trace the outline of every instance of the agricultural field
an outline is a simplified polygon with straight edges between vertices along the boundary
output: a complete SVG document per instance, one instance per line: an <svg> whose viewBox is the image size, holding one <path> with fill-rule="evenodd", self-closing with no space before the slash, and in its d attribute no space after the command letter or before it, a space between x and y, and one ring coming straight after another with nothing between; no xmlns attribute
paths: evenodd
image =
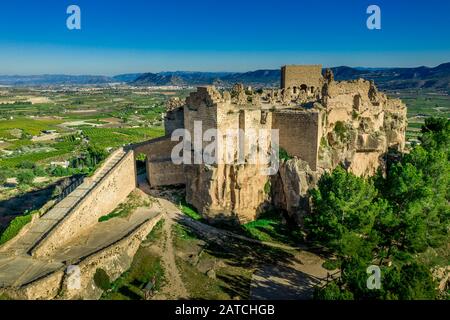
<svg viewBox="0 0 450 320"><path fill-rule="evenodd" d="M186 97L188 91L168 91L122 86L106 87L58 87L40 88L4 87L0 88L0 202L37 189L45 188L59 178L80 173L88 173L92 165L101 160L99 155L104 150L105 154L118 147L151 139L163 135L163 122L164 104L167 99L173 96ZM74 160L81 157L90 161L81 162Z"/></svg>

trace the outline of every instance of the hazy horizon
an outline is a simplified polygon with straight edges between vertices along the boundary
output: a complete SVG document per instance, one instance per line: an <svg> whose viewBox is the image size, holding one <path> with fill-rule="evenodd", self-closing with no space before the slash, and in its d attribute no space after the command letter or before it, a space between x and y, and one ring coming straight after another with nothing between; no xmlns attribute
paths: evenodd
<svg viewBox="0 0 450 320"><path fill-rule="evenodd" d="M33 76L89 76L108 77L112 77L122 75L134 74L155 73L174 73L178 72L185 73L239 73L252 72L262 70L279 70L282 65L278 67L272 68L262 68L249 70L237 71L229 71L225 70L211 71L207 70L203 71L199 70L177 70L161 69L161 71L144 71L128 72L108 74L100 74L78 73L80 74L72 73L34 73L36 74L28 73L22 73L24 74L16 73L4 74L0 73L0 76L4 77L9 76L13 77L16 76L21 77L28 76L32 77ZM450 58L449 61L444 61L435 65L424 65L402 66L389 66L369 67L362 65L353 66L349 65L322 66L324 68L349 67L356 69L360 68L363 69L373 69L371 70L379 69L406 68L417 68L421 67L434 68L440 65L450 63Z"/></svg>

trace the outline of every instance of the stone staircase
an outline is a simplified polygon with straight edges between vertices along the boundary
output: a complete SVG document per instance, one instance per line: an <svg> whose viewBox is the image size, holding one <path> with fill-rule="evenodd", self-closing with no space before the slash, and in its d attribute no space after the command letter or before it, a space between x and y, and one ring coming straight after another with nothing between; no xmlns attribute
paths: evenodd
<svg viewBox="0 0 450 320"><path fill-rule="evenodd" d="M125 150L122 148L112 154L105 162L95 173L93 176L88 178L66 197L41 217L32 222L25 234L24 234L11 245L4 249L0 248L0 254L15 255L15 256L30 255L32 250L38 245L55 226L67 216L70 212L117 164L126 154Z"/></svg>

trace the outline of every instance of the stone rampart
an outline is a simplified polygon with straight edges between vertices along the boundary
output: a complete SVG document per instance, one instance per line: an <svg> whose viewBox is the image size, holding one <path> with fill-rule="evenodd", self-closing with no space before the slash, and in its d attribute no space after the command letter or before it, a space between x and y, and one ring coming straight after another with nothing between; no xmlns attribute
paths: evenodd
<svg viewBox="0 0 450 320"><path fill-rule="evenodd" d="M303 112L296 110L283 110L273 112L273 123L272 127L279 130L279 138L280 148L284 149L290 156L295 156L307 162L312 170L316 170L317 166L317 159L320 142L321 123L319 112Z"/></svg>
<svg viewBox="0 0 450 320"><path fill-rule="evenodd" d="M71 209L67 216L62 219L45 237L32 251L32 255L38 257L46 256L50 254L57 248L84 231L95 225L100 217L109 213L116 208L118 204L124 201L131 191L135 190L136 184L136 173L134 155L132 151L128 151L119 162L117 162L102 178L95 175L90 179L100 179L86 195L81 197L77 205ZM107 161L104 166L108 165Z"/></svg>
<svg viewBox="0 0 450 320"><path fill-rule="evenodd" d="M172 149L181 141L171 141L170 135L163 137L148 141L134 146L135 156L141 153L145 154L147 158L146 163L147 178L151 186L154 187L171 185L184 184L185 182L183 165L174 164L171 158Z"/></svg>

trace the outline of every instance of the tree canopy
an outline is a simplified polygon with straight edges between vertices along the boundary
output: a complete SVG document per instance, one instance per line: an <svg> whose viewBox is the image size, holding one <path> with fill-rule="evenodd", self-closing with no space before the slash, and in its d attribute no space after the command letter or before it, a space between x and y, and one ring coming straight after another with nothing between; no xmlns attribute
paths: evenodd
<svg viewBox="0 0 450 320"><path fill-rule="evenodd" d="M450 120L445 119L429 118L422 127L421 144L413 146L409 153L401 155L400 159L388 165L386 173L379 172L376 176L369 179L360 178L339 167L331 173L323 175L319 181L317 188L311 191L312 214L304 219L310 240L319 242L333 251L339 262L341 273L339 279L316 291L316 298L325 299L432 299L436 297L435 284L428 267L417 262L416 256L431 247L437 247L447 243L449 239L448 233L450 225L449 190L450 166L449 161ZM378 290L367 289L366 281L368 277L367 267L371 265L379 266L382 274L382 288Z"/></svg>

